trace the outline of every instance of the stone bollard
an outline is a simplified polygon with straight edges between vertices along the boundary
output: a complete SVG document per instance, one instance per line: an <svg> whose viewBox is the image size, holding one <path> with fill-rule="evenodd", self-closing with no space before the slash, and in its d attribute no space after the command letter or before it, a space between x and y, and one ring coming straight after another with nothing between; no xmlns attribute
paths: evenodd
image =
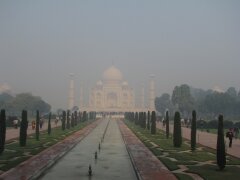
<svg viewBox="0 0 240 180"><path fill-rule="evenodd" d="M92 176L92 169L90 164L89 166L88 175L91 176Z"/></svg>

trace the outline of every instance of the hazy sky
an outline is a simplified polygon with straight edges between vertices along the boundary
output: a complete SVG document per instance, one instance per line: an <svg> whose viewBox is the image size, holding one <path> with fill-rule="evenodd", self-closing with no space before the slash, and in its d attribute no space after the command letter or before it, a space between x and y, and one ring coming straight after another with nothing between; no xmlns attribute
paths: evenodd
<svg viewBox="0 0 240 180"><path fill-rule="evenodd" d="M80 85L83 84L85 91L95 84L97 80L101 78L103 71L114 63L122 72L124 77L135 90L137 95L142 82L147 87L150 73L156 74L157 96L165 92L171 93L175 85L186 83L196 88L210 89L217 86L224 90L231 86L235 87L239 90L240 84L240 0L203 0L199 1L191 0L154 0L72 0L42 0L36 1L28 0L0 0L0 85L9 85L14 93L29 92L41 97L55 108L67 108L69 81L68 75L70 72L75 74L77 104L79 100Z"/></svg>

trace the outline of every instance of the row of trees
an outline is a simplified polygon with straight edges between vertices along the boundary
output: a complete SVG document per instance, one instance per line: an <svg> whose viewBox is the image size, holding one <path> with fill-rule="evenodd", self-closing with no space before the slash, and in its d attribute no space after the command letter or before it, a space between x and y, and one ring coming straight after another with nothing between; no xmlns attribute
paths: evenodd
<svg viewBox="0 0 240 180"><path fill-rule="evenodd" d="M191 111L191 109L195 109L199 112L198 114L203 118L212 118L216 119L217 115L221 113L225 114L228 118L236 118L240 117L240 92L237 93L236 89L234 87L230 87L226 92L222 92L210 90L205 91L205 90L193 88L185 84L175 87L171 95L166 93L163 94L155 99L155 106L157 111L164 115L167 108L172 114L176 111L180 111L183 114L184 118L189 118Z"/></svg>
<svg viewBox="0 0 240 180"><path fill-rule="evenodd" d="M69 129L74 127L79 124L78 123L86 121L89 119L96 119L96 112L91 112L87 113L85 110L83 113L75 111L74 113L70 114L70 112L68 109L67 114L65 110L62 113L62 118L61 116L62 122L62 130ZM19 141L19 145L22 147L26 146L27 142L27 138L28 120L28 112L25 110L23 110L21 116L20 128ZM0 113L0 154L2 154L4 150L6 133L6 114L4 109L2 109ZM36 112L36 127L35 132L36 140L39 141L40 139L40 129L39 131L40 125L40 113L38 109ZM52 116L49 112L48 119L48 130L47 128L48 135L50 135L52 131L51 130L51 120Z"/></svg>
<svg viewBox="0 0 240 180"><path fill-rule="evenodd" d="M138 125L144 129L146 129L146 127L149 131L150 129L151 134L156 134L156 115L155 111L152 111L151 115L149 110L146 114L146 112L126 112L125 115L125 119L129 120L129 121L133 122L137 125Z"/></svg>
<svg viewBox="0 0 240 180"><path fill-rule="evenodd" d="M144 130L145 128L149 129L149 125L151 124L150 129L151 134L156 134L156 120L155 111L153 111L151 116L151 120L149 123L150 117L150 113L148 110L148 117L146 120L146 112L142 112L138 113L138 112L134 113L130 112L125 113L125 119L127 119L133 122L137 125L140 125ZM223 121L223 116L219 114L218 121L218 129L217 150L217 163L219 167L220 171L224 169L226 164L226 154L225 149ZM181 121L181 119L180 112L176 111L174 117L173 140L173 146L176 147L181 147L182 143ZM191 150L194 151L196 150L196 141L197 117L195 109L192 113L191 134ZM169 112L167 111L165 115L166 123L166 137L168 140L169 136Z"/></svg>
<svg viewBox="0 0 240 180"><path fill-rule="evenodd" d="M31 113L30 114L31 116L35 115L36 111L37 108L41 114L49 113L51 109L51 106L47 103L40 98L42 97L34 96L30 93L24 93L18 94L15 96L13 96L7 93L3 93L1 94L0 95L0 109L4 109L9 112L11 112L11 116L15 115L16 116L21 116L21 113L24 108L26 110Z"/></svg>

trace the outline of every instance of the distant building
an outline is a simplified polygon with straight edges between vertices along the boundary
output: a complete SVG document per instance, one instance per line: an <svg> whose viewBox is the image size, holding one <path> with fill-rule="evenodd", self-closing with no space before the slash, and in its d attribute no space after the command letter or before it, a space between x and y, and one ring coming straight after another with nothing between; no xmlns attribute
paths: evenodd
<svg viewBox="0 0 240 180"><path fill-rule="evenodd" d="M90 95L89 102L89 109L100 112L120 112L133 111L135 108L135 99L133 90L128 84L128 82L124 81L123 78L122 74L119 69L118 69L114 66L112 66L103 72L102 80L98 81L95 87L93 87Z"/></svg>
<svg viewBox="0 0 240 180"><path fill-rule="evenodd" d="M129 86L128 82L123 79L123 76L120 70L114 66L111 66L103 72L102 79L97 82L95 86L91 89L89 97L89 102L88 106L81 105L80 111L87 110L85 111L108 112L114 112L118 113L132 111L144 111L156 109L153 107L155 91L154 87L154 81L151 77L150 84L149 105L151 106L150 109L145 107L144 102L144 89L142 89L141 97L138 98L141 100L141 106L136 108L134 90ZM81 91L81 95L80 99L83 99L82 90Z"/></svg>

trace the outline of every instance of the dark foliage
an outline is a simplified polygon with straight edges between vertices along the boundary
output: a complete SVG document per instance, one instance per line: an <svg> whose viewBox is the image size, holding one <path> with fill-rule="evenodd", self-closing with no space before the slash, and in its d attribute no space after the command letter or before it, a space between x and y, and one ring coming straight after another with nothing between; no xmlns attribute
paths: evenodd
<svg viewBox="0 0 240 180"><path fill-rule="evenodd" d="M6 110L2 109L0 115L0 154L2 154L4 150L5 145L6 131L6 116L5 111Z"/></svg>
<svg viewBox="0 0 240 180"><path fill-rule="evenodd" d="M22 120L20 126L20 133L19 140L20 146L26 146L27 136L28 121L27 120L27 112L28 111L24 110L22 112Z"/></svg>
<svg viewBox="0 0 240 180"><path fill-rule="evenodd" d="M175 112L174 121L174 126L173 139L173 143L174 147L181 147L182 141L181 127L180 114L179 112Z"/></svg>
<svg viewBox="0 0 240 180"><path fill-rule="evenodd" d="M196 148L196 113L195 109L192 113L192 117L191 132L191 149L193 152Z"/></svg>
<svg viewBox="0 0 240 180"><path fill-rule="evenodd" d="M223 119L223 115L219 115L218 122L218 128L217 145L217 163L220 170L223 170L225 168L226 162L226 156L225 147L224 136Z"/></svg>

